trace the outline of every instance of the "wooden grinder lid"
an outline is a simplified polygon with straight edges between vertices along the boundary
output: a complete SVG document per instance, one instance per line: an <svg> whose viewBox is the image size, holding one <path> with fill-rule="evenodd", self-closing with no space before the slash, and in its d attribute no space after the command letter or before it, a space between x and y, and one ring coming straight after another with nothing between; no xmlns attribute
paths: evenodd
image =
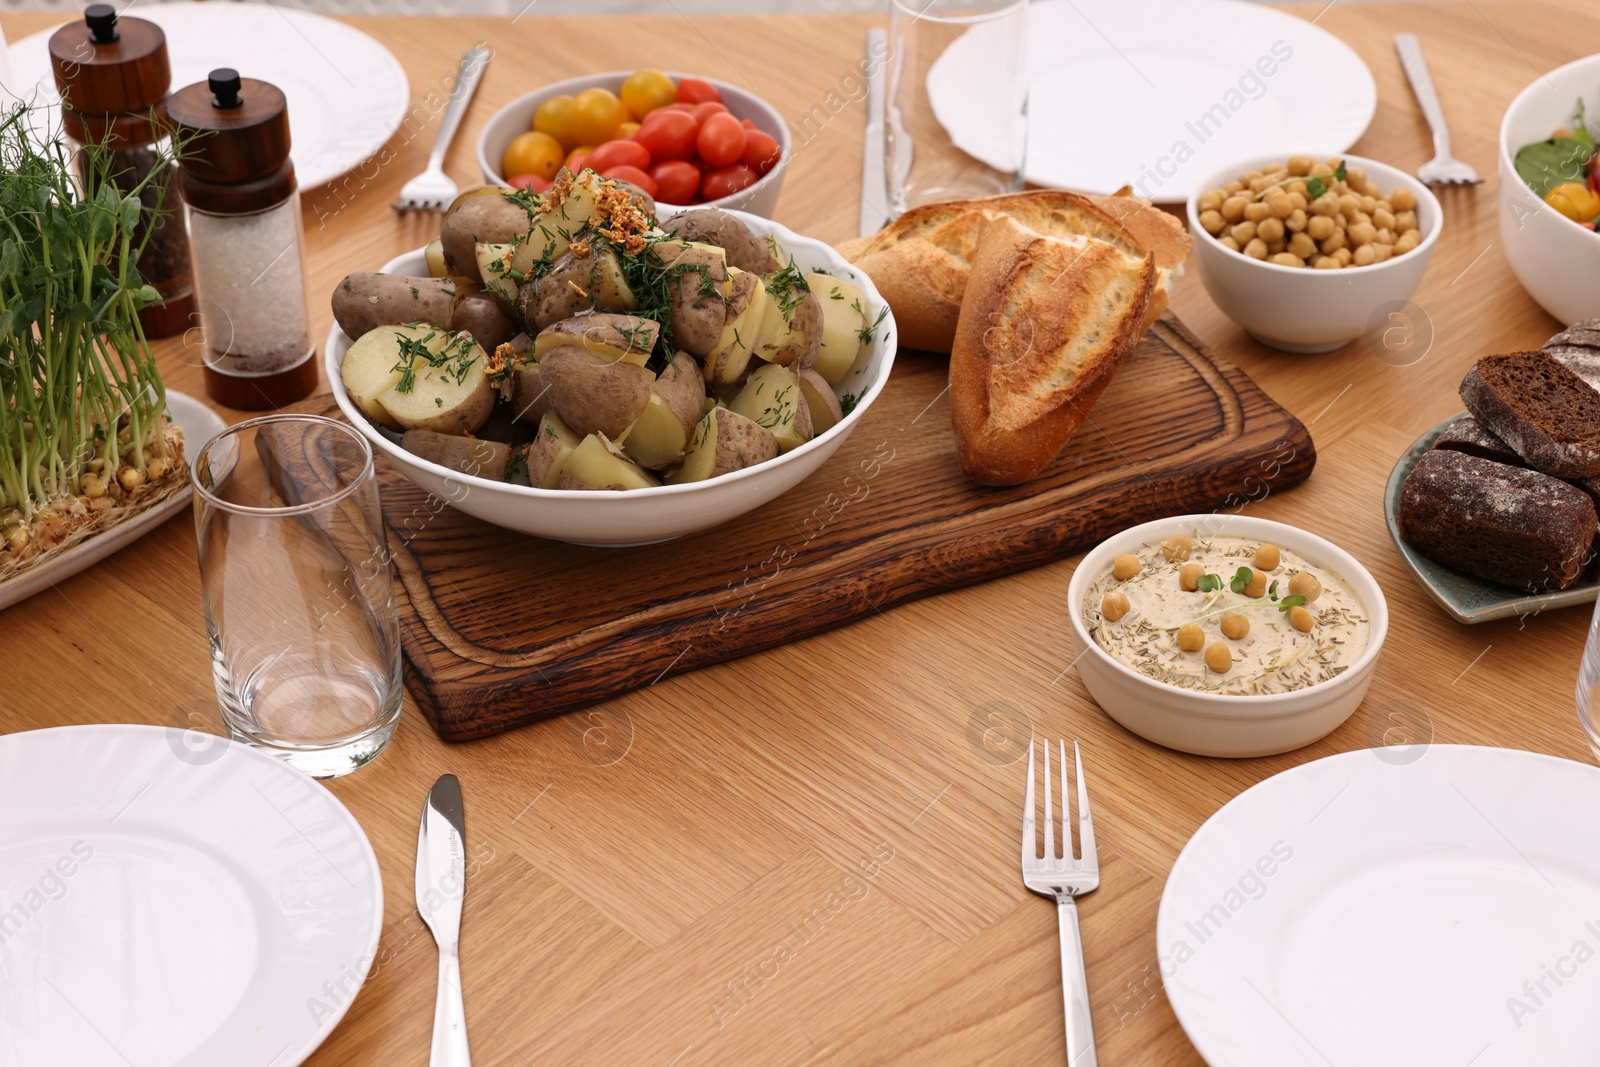
<svg viewBox="0 0 1600 1067"><path fill-rule="evenodd" d="M166 112L176 134L200 134L187 143L180 165L180 181L186 200L196 209L220 213L238 213L263 209L285 200L295 189L290 152L290 132L285 95L274 85L257 79L243 78L232 68L213 69L207 82L191 84L173 93L166 102Z"/></svg>
<svg viewBox="0 0 1600 1067"><path fill-rule="evenodd" d="M171 74L164 32L154 23L134 17L120 18L110 4L93 4L86 8L84 20L65 24L50 37L48 47L55 84L68 105L64 110L69 133L81 140L85 139L83 116L139 116L147 128L149 113L161 103L170 88ZM101 119L92 134L101 136L106 124ZM146 128L146 138L153 139Z"/></svg>

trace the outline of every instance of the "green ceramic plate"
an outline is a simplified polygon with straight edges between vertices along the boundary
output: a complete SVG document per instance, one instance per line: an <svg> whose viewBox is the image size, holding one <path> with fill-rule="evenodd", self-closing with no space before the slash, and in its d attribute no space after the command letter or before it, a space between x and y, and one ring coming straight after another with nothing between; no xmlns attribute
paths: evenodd
<svg viewBox="0 0 1600 1067"><path fill-rule="evenodd" d="M1385 492L1385 517L1390 534L1404 562L1422 587L1441 607L1459 622L1471 624L1515 616L1531 616L1546 610L1594 602L1600 593L1600 582L1581 582L1563 591L1545 594L1527 594L1461 573L1425 557L1401 538L1398 521L1399 502L1403 483L1421 456L1428 451L1444 428L1458 416L1452 416L1426 432L1402 455L1390 475Z"/></svg>

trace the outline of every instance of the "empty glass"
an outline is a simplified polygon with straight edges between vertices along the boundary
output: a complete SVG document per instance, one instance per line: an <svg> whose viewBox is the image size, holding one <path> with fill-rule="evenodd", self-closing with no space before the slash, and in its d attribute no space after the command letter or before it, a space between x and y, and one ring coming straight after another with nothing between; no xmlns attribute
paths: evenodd
<svg viewBox="0 0 1600 1067"><path fill-rule="evenodd" d="M886 194L891 218L923 203L1001 194L1021 190L1027 131L1026 104L1028 86L1026 44L1027 0L890 0L884 125Z"/></svg>
<svg viewBox="0 0 1600 1067"><path fill-rule="evenodd" d="M1592 751L1600 760L1600 601L1598 601L1592 617L1579 667L1576 689L1577 711Z"/></svg>
<svg viewBox="0 0 1600 1067"><path fill-rule="evenodd" d="M356 431L340 422L315 416L273 415L237 424L203 445L194 461L195 511L203 601L209 631L214 679L224 721L235 740L252 744L319 778L345 774L378 756L393 733L401 707L400 648L390 566L370 447Z"/></svg>

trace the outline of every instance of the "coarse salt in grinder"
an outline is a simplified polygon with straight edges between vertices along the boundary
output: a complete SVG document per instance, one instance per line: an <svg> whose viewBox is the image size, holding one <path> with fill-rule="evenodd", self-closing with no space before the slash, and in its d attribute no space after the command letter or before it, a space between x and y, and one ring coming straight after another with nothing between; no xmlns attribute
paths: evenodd
<svg viewBox="0 0 1600 1067"><path fill-rule="evenodd" d="M308 396L317 384L318 372L307 312L301 215L293 166L289 158L290 136L285 95L275 86L222 68L212 71L207 82L189 85L170 96L166 110L175 129L194 135L179 166L180 187L187 206L197 299L204 330L204 376L208 396L227 407L245 410L276 408Z"/></svg>

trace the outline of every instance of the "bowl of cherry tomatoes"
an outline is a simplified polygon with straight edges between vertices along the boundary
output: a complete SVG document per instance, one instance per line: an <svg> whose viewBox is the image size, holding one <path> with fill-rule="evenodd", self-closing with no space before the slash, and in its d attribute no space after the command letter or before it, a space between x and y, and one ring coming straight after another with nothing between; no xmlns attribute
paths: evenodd
<svg viewBox="0 0 1600 1067"><path fill-rule="evenodd" d="M477 141L477 162L487 182L542 191L564 165L576 172L586 166L604 176L632 182L662 204L682 207L706 204L771 216L792 148L788 126L774 109L759 98L726 82L644 68L640 71L603 73L555 83L517 98L490 117Z"/></svg>

